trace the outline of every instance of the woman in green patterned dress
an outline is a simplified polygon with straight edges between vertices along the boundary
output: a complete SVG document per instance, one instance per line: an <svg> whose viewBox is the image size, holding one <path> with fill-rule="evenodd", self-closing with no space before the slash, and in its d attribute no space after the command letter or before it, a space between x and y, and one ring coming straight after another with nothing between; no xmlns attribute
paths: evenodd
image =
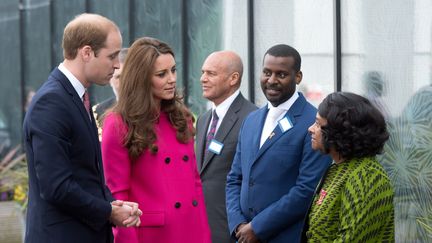
<svg viewBox="0 0 432 243"><path fill-rule="evenodd" d="M376 160L375 156L381 153L385 142L389 137L384 118L380 111L372 105L370 101L363 97L352 93L344 92L336 92L327 96L319 106L316 121L309 129L312 139L312 148L330 155L334 161L317 187L315 196L312 202L303 234L302 242L394 242L394 226L393 187L386 173L380 163Z"/></svg>

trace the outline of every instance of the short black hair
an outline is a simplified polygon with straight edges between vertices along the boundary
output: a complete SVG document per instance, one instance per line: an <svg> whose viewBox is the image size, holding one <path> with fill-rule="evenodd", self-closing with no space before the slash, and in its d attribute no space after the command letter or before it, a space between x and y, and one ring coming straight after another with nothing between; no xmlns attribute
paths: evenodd
<svg viewBox="0 0 432 243"><path fill-rule="evenodd" d="M384 117L380 111L367 99L359 95L348 92L336 92L328 95L318 107L318 114L327 120L327 125L321 127L324 149L328 153L332 147L336 152L340 154L342 158L348 160L354 158L358 158L374 156L382 152L385 143L389 137Z"/></svg>
<svg viewBox="0 0 432 243"><path fill-rule="evenodd" d="M293 57L294 59L294 67L293 67L296 72L300 71L301 65L301 57L297 50L294 48L288 45L284 44L277 44L268 49L264 56L264 57L268 54L275 57Z"/></svg>

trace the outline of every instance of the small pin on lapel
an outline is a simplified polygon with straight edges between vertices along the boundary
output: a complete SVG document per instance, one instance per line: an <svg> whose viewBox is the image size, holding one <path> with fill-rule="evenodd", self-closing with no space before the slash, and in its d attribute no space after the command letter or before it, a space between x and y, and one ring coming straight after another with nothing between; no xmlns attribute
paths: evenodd
<svg viewBox="0 0 432 243"><path fill-rule="evenodd" d="M268 139L271 139L275 134L273 131L269 136Z"/></svg>

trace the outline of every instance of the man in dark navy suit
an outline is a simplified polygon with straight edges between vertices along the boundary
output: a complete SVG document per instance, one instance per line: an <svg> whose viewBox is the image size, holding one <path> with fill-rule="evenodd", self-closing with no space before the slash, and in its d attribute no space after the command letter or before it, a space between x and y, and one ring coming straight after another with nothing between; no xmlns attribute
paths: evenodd
<svg viewBox="0 0 432 243"><path fill-rule="evenodd" d="M99 143L94 118L92 114L87 90L91 84L104 85L108 83L115 70L119 68L118 54L121 48L122 40L118 27L111 21L104 17L94 14L83 14L70 21L65 28L63 38L64 60L58 67L53 70L48 79L36 93L30 105L24 121L24 132L29 174L29 198L25 242L78 242L83 243L112 242L111 226L137 226L141 223L139 217L141 213L136 203L115 201L105 185Z"/></svg>

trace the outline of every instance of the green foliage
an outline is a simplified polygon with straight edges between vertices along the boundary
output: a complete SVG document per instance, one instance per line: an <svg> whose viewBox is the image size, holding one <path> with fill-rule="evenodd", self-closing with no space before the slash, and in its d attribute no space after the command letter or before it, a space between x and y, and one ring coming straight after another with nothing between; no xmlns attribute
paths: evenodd
<svg viewBox="0 0 432 243"><path fill-rule="evenodd" d="M405 108L401 116L389 121L388 128L390 135L389 141L385 145L383 155L378 158L386 169L395 187L395 224L396 242L432 242L432 87L423 88L413 96Z"/></svg>

